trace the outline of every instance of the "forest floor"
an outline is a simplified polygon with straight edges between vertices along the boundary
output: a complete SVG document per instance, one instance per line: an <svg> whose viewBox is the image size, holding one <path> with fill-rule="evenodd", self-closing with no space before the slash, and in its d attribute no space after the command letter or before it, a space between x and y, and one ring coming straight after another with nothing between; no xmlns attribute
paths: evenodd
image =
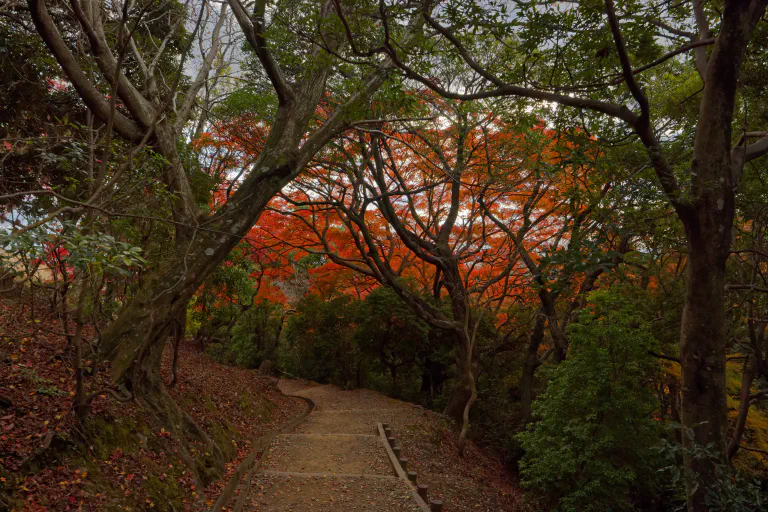
<svg viewBox="0 0 768 512"><path fill-rule="evenodd" d="M78 421L71 410L74 391L72 353L66 338L55 333L65 330L56 318L45 317L43 308L38 308L35 315L10 301L0 298L0 446L0 511L160 511L207 510L221 492L221 480L215 479L204 489L197 488L193 477L178 455L179 443L151 413L135 402L119 403L106 394L96 396L87 419ZM298 416L306 409L305 401L287 397L273 386L273 379L259 378L257 372L218 364L189 343L181 346L178 383L169 391L174 399L221 447L227 460L224 476L232 473L243 458L250 453L253 440ZM88 391L109 386L108 373L103 368L87 378ZM192 445L199 463L207 466L208 454ZM164 361L164 378L170 382L170 346ZM87 326L85 335L88 340L95 336L93 326Z"/></svg>
<svg viewBox="0 0 768 512"><path fill-rule="evenodd" d="M409 469L417 471L420 483L428 483L431 499L442 499L445 511L516 511L524 508L513 477L497 460L471 445L463 459L457 455L454 431L442 417L411 404L392 399L368 390L345 391L333 386L294 381L281 380L278 387L287 394L296 394L312 399L317 405L309 417L292 431L277 436L263 456L260 470L254 474L244 510L251 512L273 512L392 511L420 511L405 483L395 477L383 443L377 432L377 423L389 423L405 457L409 459Z"/></svg>
<svg viewBox="0 0 768 512"><path fill-rule="evenodd" d="M515 478L491 455L471 444L464 459L457 455L455 432L442 416L368 390L343 391L337 388L298 381L280 380L281 393L270 380L254 371L220 365L187 342L180 347L178 384L169 391L175 400L222 448L227 461L224 474L200 490L178 455L179 443L150 413L135 402L119 403L106 394L95 397L88 418L81 422L71 413L74 388L71 350L58 320L42 314L42 307L33 312L0 299L0 511L209 511L229 477L253 450L253 441L305 412L306 402L285 394L302 394L316 401L317 409L289 434L278 436L264 455L262 470L254 475L246 511L417 511L405 485L393 477L384 446L375 435L377 422L390 423L411 469L418 471L420 482L430 484L430 497L444 500L444 511L522 511L522 495ZM86 383L89 391L109 386L108 372L101 367ZM164 378L170 382L170 346L164 361ZM204 464L209 454L199 449L196 457ZM97 333L88 325L84 336L90 340ZM338 476L362 474L366 477Z"/></svg>

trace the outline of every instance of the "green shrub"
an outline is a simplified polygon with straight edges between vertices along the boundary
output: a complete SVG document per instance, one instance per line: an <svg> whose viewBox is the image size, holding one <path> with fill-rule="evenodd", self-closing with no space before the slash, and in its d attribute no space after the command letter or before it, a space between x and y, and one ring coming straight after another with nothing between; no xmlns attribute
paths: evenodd
<svg viewBox="0 0 768 512"><path fill-rule="evenodd" d="M354 337L360 302L346 296L325 300L316 295L307 295L296 305L296 314L290 317L285 329L285 337L278 353L279 366L290 374L324 383L331 383L342 386L359 385L361 354Z"/></svg>
<svg viewBox="0 0 768 512"><path fill-rule="evenodd" d="M387 376L387 384L382 388L397 397L409 396L418 395L406 381L409 373L418 363L420 354L428 350L429 326L389 287L378 287L365 298L361 307L359 322L355 338L362 352L371 359L373 364L378 371Z"/></svg>
<svg viewBox="0 0 768 512"><path fill-rule="evenodd" d="M208 344L205 348L207 354L220 363L247 368L258 368L263 361L274 357L283 323L283 306L265 301L261 301L248 309L237 317L231 329L224 327L219 328L215 333L216 337L214 342Z"/></svg>
<svg viewBox="0 0 768 512"><path fill-rule="evenodd" d="M427 378L425 398L425 366L449 366L453 358L451 354L452 343L441 330L432 328L425 322L389 287L377 287L362 300L348 296L325 298L315 294L306 295L296 306L295 314L289 317L277 350L277 359L281 369L292 375L325 383L332 383L342 386L367 387L402 398L419 402L429 399L429 384ZM442 380L436 383L438 394L442 388Z"/></svg>
<svg viewBox="0 0 768 512"><path fill-rule="evenodd" d="M234 362L237 366L249 368L258 368L263 361L274 357L274 353L278 343L283 321L283 306L265 301L262 301L247 311L240 317L232 330L229 349L233 356Z"/></svg>
<svg viewBox="0 0 768 512"><path fill-rule="evenodd" d="M660 465L659 451L653 449L660 444L660 427L652 416L658 405L650 385L659 372L658 361L646 353L655 347L656 341L638 320L632 307L622 302L618 291L592 293L589 300L594 304L582 313L579 324L573 325L570 332L570 352L567 360L552 370L546 390L534 404L535 422L518 437L526 453L521 462L523 485L544 502L560 511L610 511L631 510L634 496L653 494Z"/></svg>
<svg viewBox="0 0 768 512"><path fill-rule="evenodd" d="M693 461L705 461L714 463L718 478L704 489L695 484L697 491L705 494L705 503L709 512L748 512L765 510L768 505L768 494L762 489L758 478L725 464L721 454L709 446L703 446L695 442L693 430L676 423L668 423L669 428L675 430L679 429L681 436L687 439L687 447L677 441L675 435L670 435L668 439L663 439L659 451L667 464L661 469L666 477L666 485L673 496L672 500L676 506L675 510L684 510L686 506L686 480L695 482L696 475L682 463L685 457Z"/></svg>

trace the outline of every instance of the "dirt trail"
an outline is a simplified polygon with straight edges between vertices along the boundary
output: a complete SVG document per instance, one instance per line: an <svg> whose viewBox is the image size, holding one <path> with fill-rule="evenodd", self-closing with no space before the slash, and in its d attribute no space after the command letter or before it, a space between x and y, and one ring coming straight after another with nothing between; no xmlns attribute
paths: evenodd
<svg viewBox="0 0 768 512"><path fill-rule="evenodd" d="M304 396L313 400L317 406L311 415L293 431L276 437L264 455L260 470L254 474L244 509L250 511L291 512L371 511L416 512L420 510L412 498L407 485L395 476L387 456L385 447L377 432L377 422L391 422L393 418L407 414L412 410L412 406L367 390L344 391L332 386L312 386L300 381L281 380L279 386L284 393Z"/></svg>

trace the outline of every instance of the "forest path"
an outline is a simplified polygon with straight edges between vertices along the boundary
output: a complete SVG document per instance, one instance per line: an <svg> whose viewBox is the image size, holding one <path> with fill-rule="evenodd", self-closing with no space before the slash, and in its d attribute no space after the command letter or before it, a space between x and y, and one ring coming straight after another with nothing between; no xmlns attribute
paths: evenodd
<svg viewBox="0 0 768 512"><path fill-rule="evenodd" d="M420 511L406 484L396 476L389 461L384 443L377 432L377 422L389 423L398 416L408 414L414 406L365 390L344 391L333 386L317 386L300 381L280 380L279 387L284 394L304 396L314 401L316 406L307 419L290 432L278 435L264 454L259 471L253 475L249 495L245 501L244 510L277 512L386 511Z"/></svg>

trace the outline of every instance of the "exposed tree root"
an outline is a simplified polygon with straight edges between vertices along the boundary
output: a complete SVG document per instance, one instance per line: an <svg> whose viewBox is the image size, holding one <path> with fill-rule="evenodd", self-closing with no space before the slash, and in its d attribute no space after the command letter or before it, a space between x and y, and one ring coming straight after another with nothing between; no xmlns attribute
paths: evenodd
<svg viewBox="0 0 768 512"><path fill-rule="evenodd" d="M166 342L162 340L152 344L136 363L126 378L126 384L133 393L140 405L151 411L173 436L179 444L180 450L179 456L192 472L199 488L203 488L222 474L224 469L225 458L221 449L195 421L192 417L182 410L168 392L160 373L160 365Z"/></svg>

